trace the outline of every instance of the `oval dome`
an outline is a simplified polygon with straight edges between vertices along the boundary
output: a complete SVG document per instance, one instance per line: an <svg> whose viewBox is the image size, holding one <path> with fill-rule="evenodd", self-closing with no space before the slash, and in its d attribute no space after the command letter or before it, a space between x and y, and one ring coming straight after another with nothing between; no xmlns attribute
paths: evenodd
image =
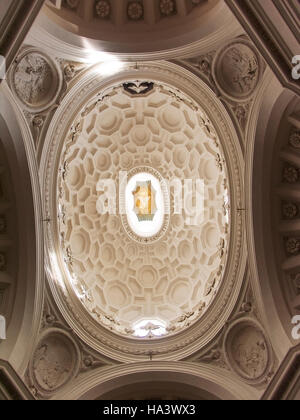
<svg viewBox="0 0 300 420"><path fill-rule="evenodd" d="M117 333L134 338L151 338L179 332L183 328L199 319L206 312L217 293L223 278L229 238L228 230L229 216L226 208L229 198L226 180L226 165L216 133L204 112L190 99L159 83L143 83L144 93L139 82L119 84L106 91L104 99L93 97L79 113L64 142L60 162L61 170L57 181L60 246L65 262L65 269L71 286L89 314L98 322Z"/></svg>
<svg viewBox="0 0 300 420"><path fill-rule="evenodd" d="M43 177L45 213L50 220L47 231L48 279L55 301L73 331L93 348L118 359L130 361L153 352L170 360L190 354L218 333L234 307L241 286L246 260L242 237L243 218L239 212L231 212L230 208L240 208L242 189L241 181L242 159L237 136L229 116L221 103L207 86L185 70L173 64L161 62L141 65L138 71L129 63L124 63L123 70L110 78L104 78L94 66L87 72L82 83L71 90L57 111L47 133L41 163ZM146 232L144 223L149 223L153 227ZM131 214L132 224L127 223Z"/></svg>

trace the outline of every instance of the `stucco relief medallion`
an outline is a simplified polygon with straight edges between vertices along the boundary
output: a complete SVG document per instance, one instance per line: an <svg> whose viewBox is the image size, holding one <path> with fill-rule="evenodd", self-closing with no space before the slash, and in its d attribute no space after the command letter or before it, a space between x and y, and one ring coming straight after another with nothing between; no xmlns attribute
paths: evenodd
<svg viewBox="0 0 300 420"><path fill-rule="evenodd" d="M41 340L36 349L30 367L30 373L32 384L43 394L47 394L55 391L62 387L78 372L80 357L79 351L72 339L71 339L65 334L56 330L48 331Z"/></svg>
<svg viewBox="0 0 300 420"><path fill-rule="evenodd" d="M249 381L253 381L258 382L264 379L268 373L271 362L271 352L269 344L264 334L259 325L250 320L244 320L234 324L227 333L225 337L225 351L230 365L240 376Z"/></svg>
<svg viewBox="0 0 300 420"><path fill-rule="evenodd" d="M300 149L300 130L296 131L290 136L289 140L289 144L292 148L296 149Z"/></svg>
<svg viewBox="0 0 300 420"><path fill-rule="evenodd" d="M252 47L251 44L243 40L237 40L230 44L217 53L213 66L214 79L218 87L225 95L234 100L246 100L250 98L255 91L260 79L261 73L261 67L258 55Z"/></svg>
<svg viewBox="0 0 300 420"><path fill-rule="evenodd" d="M26 109L32 112L39 112L51 106L57 98L61 87L61 76L55 63L45 54L35 49L26 49L21 54L13 65L10 77L11 85L16 95Z"/></svg>

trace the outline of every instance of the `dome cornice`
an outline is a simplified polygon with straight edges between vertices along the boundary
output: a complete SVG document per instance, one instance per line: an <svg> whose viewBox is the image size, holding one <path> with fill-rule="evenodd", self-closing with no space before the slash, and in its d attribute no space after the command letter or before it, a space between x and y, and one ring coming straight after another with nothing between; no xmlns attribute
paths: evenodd
<svg viewBox="0 0 300 420"><path fill-rule="evenodd" d="M163 62L157 63L144 63L140 65L138 70L129 64L118 74L106 79L101 78L94 67L84 75L64 99L59 109L54 116L47 133L41 162L40 171L44 196L44 212L51 220L56 213L52 181L59 168L54 160L61 146L60 139L67 135L67 129L84 104L97 93L124 80L151 79L166 83L180 90L200 104L211 120L219 136L227 163L231 194L232 211L231 230L231 243L224 278L224 283L211 309L195 325L173 337L162 339L156 342L142 342L138 343L118 337L102 328L82 313L66 292L64 284L59 281L59 273L51 270L51 258L59 250L53 240L52 233L52 222L48 225L47 238L47 251L48 278L53 295L59 308L69 324L80 337L93 348L120 361L130 361L146 357L151 352L155 354L157 358L175 360L186 357L204 346L212 340L224 325L234 307L239 295L246 263L246 252L244 230L244 218L241 210L243 206L243 158L238 139L231 120L221 102L217 100L214 94L203 82L186 70L174 64Z"/></svg>

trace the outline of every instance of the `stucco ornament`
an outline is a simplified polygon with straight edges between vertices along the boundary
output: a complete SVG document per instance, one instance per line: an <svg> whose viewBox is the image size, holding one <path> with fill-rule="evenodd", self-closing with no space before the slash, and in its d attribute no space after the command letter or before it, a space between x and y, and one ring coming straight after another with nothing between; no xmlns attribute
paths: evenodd
<svg viewBox="0 0 300 420"><path fill-rule="evenodd" d="M160 0L159 6L160 8L161 14L164 16L168 16L172 14L176 13L176 8L175 1L173 0Z"/></svg>
<svg viewBox="0 0 300 420"><path fill-rule="evenodd" d="M55 62L45 54L32 48L25 48L16 59L11 68L9 78L13 89L16 95L29 112L39 112L51 106L55 101L58 96L61 86L61 75Z"/></svg>
<svg viewBox="0 0 300 420"><path fill-rule="evenodd" d="M128 16L129 19L134 21L139 20L143 18L144 11L143 4L139 1L133 1L128 4L127 12Z"/></svg>
<svg viewBox="0 0 300 420"><path fill-rule="evenodd" d="M284 203L282 208L283 216L287 219L293 219L299 214L299 210L297 205L294 203L290 202L288 203Z"/></svg>
<svg viewBox="0 0 300 420"><path fill-rule="evenodd" d="M105 0L101 0L96 2L95 7L96 13L99 18L105 19L109 18L111 11L111 6L109 1Z"/></svg>
<svg viewBox="0 0 300 420"><path fill-rule="evenodd" d="M214 75L215 81L220 90L227 96L235 100L247 100L253 95L259 82L262 70L259 57L251 44L244 40L236 40L219 51L216 56L214 62Z"/></svg>
<svg viewBox="0 0 300 420"><path fill-rule="evenodd" d="M49 329L41 339L34 353L33 358L29 367L30 383L38 390L40 394L45 396L54 392L64 386L71 378L77 374L80 362L80 354L76 345L73 341L67 334L55 329Z"/></svg>
<svg viewBox="0 0 300 420"><path fill-rule="evenodd" d="M289 141L290 146L291 146L296 149L300 149L300 131L296 131L290 136Z"/></svg>
<svg viewBox="0 0 300 420"><path fill-rule="evenodd" d="M286 245L285 243L287 253L291 255L295 255L295 254L299 253L300 249L300 239L298 238L290 238L286 240Z"/></svg>
<svg viewBox="0 0 300 420"><path fill-rule="evenodd" d="M283 173L283 180L288 183L292 184L298 182L299 180L299 169L293 166L288 165L284 168Z"/></svg>
<svg viewBox="0 0 300 420"><path fill-rule="evenodd" d="M269 344L260 326L251 320L241 320L241 321L234 323L230 328L225 337L225 350L229 365L242 377L249 381L263 381L268 374L271 367L271 352Z"/></svg>

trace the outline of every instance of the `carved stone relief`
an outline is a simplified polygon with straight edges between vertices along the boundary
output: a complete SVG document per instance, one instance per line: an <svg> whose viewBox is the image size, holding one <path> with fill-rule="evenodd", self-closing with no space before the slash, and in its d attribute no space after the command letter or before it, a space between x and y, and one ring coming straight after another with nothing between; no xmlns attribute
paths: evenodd
<svg viewBox="0 0 300 420"><path fill-rule="evenodd" d="M239 124L243 131L245 131L247 124L250 110L252 105L252 101L251 101L244 104L233 105L232 108L232 109L237 120Z"/></svg>
<svg viewBox="0 0 300 420"><path fill-rule="evenodd" d="M61 95L64 95L68 89L72 81L83 71L89 67L89 65L84 63L76 62L71 62L61 59L56 59L59 64L62 70L64 81L64 85L62 90Z"/></svg>
<svg viewBox="0 0 300 420"><path fill-rule="evenodd" d="M101 357L97 354L86 347L85 346L81 346L82 350L80 372L82 374L89 371L89 370L98 368L103 367L108 365L108 363L105 363Z"/></svg>
<svg viewBox="0 0 300 420"><path fill-rule="evenodd" d="M144 7L142 2L140 1L132 1L128 3L127 12L128 19L132 21L138 21L142 19L143 19L144 13Z"/></svg>
<svg viewBox="0 0 300 420"><path fill-rule="evenodd" d="M224 369L228 371L230 370L230 368L226 360L222 346L222 339L219 338L215 344L211 346L210 347L206 352L199 357L197 357L194 361L211 365Z"/></svg>
<svg viewBox="0 0 300 420"><path fill-rule="evenodd" d="M292 256L300 253L300 238L290 237L292 238L286 238L285 241L285 246L286 252L288 256Z"/></svg>
<svg viewBox="0 0 300 420"><path fill-rule="evenodd" d="M214 78L217 85L224 95L234 100L248 100L253 94L259 82L262 70L260 64L260 60L258 55L250 42L241 39L234 41L218 52L215 58L213 66Z"/></svg>
<svg viewBox="0 0 300 420"><path fill-rule="evenodd" d="M218 97L221 97L226 104L242 133L245 133L249 116L253 102L253 97L257 86L263 74L265 68L265 64L259 55L255 50L250 40L245 35L235 39L228 45L222 47L218 50L211 51L197 57L193 57L178 61L180 64L191 69L211 87Z"/></svg>
<svg viewBox="0 0 300 420"><path fill-rule="evenodd" d="M31 384L41 395L46 395L52 393L63 386L73 377L77 375L80 361L80 355L78 347L68 334L56 329L49 329L41 339L34 353L29 369L30 380Z"/></svg>
<svg viewBox="0 0 300 420"><path fill-rule="evenodd" d="M264 333L260 323L261 317L253 293L250 280L246 288L242 302L227 322L220 336L198 355L191 358L193 362L208 364L238 374L243 381L257 387L265 388L274 374L275 368L277 364L272 348Z"/></svg>
<svg viewBox="0 0 300 420"><path fill-rule="evenodd" d="M300 130L293 130L293 131L289 138L289 144L292 148L300 150Z"/></svg>
<svg viewBox="0 0 300 420"><path fill-rule="evenodd" d="M86 373L91 370L113 364L112 361L106 359L91 349L78 338L62 318L58 310L46 293L44 304L44 308L40 331L40 339L35 351L29 364L25 377L27 383L34 396L39 399L46 399L52 397L58 391L80 375ZM1 293L1 284L0 286L0 295Z"/></svg>
<svg viewBox="0 0 300 420"><path fill-rule="evenodd" d="M283 177L283 182L291 184L295 184L295 183L299 182L300 175L300 171L299 168L289 164L285 164L285 168L284 166L282 177Z"/></svg>
<svg viewBox="0 0 300 420"><path fill-rule="evenodd" d="M257 381L264 380L267 375L268 375L271 361L270 354L270 348L266 338L260 326L252 320L243 319L240 321L236 321L228 330L224 340L224 347L229 364L235 370L237 374L249 381Z"/></svg>
<svg viewBox="0 0 300 420"><path fill-rule="evenodd" d="M53 60L44 53L32 48L25 48L14 62L10 71L9 79L11 86L17 97L28 111L35 112L39 112L48 108L54 103L59 93L61 86L61 77L58 68Z"/></svg>
<svg viewBox="0 0 300 420"><path fill-rule="evenodd" d="M223 331L221 335L217 338L215 342L210 344L208 350L204 350L201 355L196 357L196 359L191 359L203 363L207 363L215 365L224 369L230 370L230 364L225 356L225 352L223 344L226 333L230 327L230 325L234 325L237 321L241 322L245 318L250 318L257 322L260 318L255 301L251 287L248 285L243 297L242 302L230 319L227 321L226 326Z"/></svg>
<svg viewBox="0 0 300 420"><path fill-rule="evenodd" d="M176 14L177 10L176 9L176 4L174 0L160 0L159 6L160 10L162 16L169 16L173 14Z"/></svg>
<svg viewBox="0 0 300 420"><path fill-rule="evenodd" d="M202 55L185 59L179 62L185 65L187 65L190 69L191 67L197 71L197 74L201 75L201 76L210 86L216 93L218 95L220 94L213 78L212 71L213 65L213 61L217 51L214 50Z"/></svg>
<svg viewBox="0 0 300 420"><path fill-rule="evenodd" d="M31 130L36 147L38 149L42 137L48 126L55 111L69 90L73 87L78 75L88 68L88 64L76 62L69 62L62 59L51 59L42 52L33 47L27 46L17 59L9 75L9 82L15 95L21 102L22 109ZM23 95L23 91L28 93Z"/></svg>
<svg viewBox="0 0 300 420"><path fill-rule="evenodd" d="M300 216L299 211L300 207L300 203L288 202L283 202L282 205L282 215L284 219L291 220L299 217Z"/></svg>
<svg viewBox="0 0 300 420"><path fill-rule="evenodd" d="M99 0L101 1L96 1L95 6L95 10L96 16L102 19L109 19L111 14L111 5L110 1L106 0Z"/></svg>

